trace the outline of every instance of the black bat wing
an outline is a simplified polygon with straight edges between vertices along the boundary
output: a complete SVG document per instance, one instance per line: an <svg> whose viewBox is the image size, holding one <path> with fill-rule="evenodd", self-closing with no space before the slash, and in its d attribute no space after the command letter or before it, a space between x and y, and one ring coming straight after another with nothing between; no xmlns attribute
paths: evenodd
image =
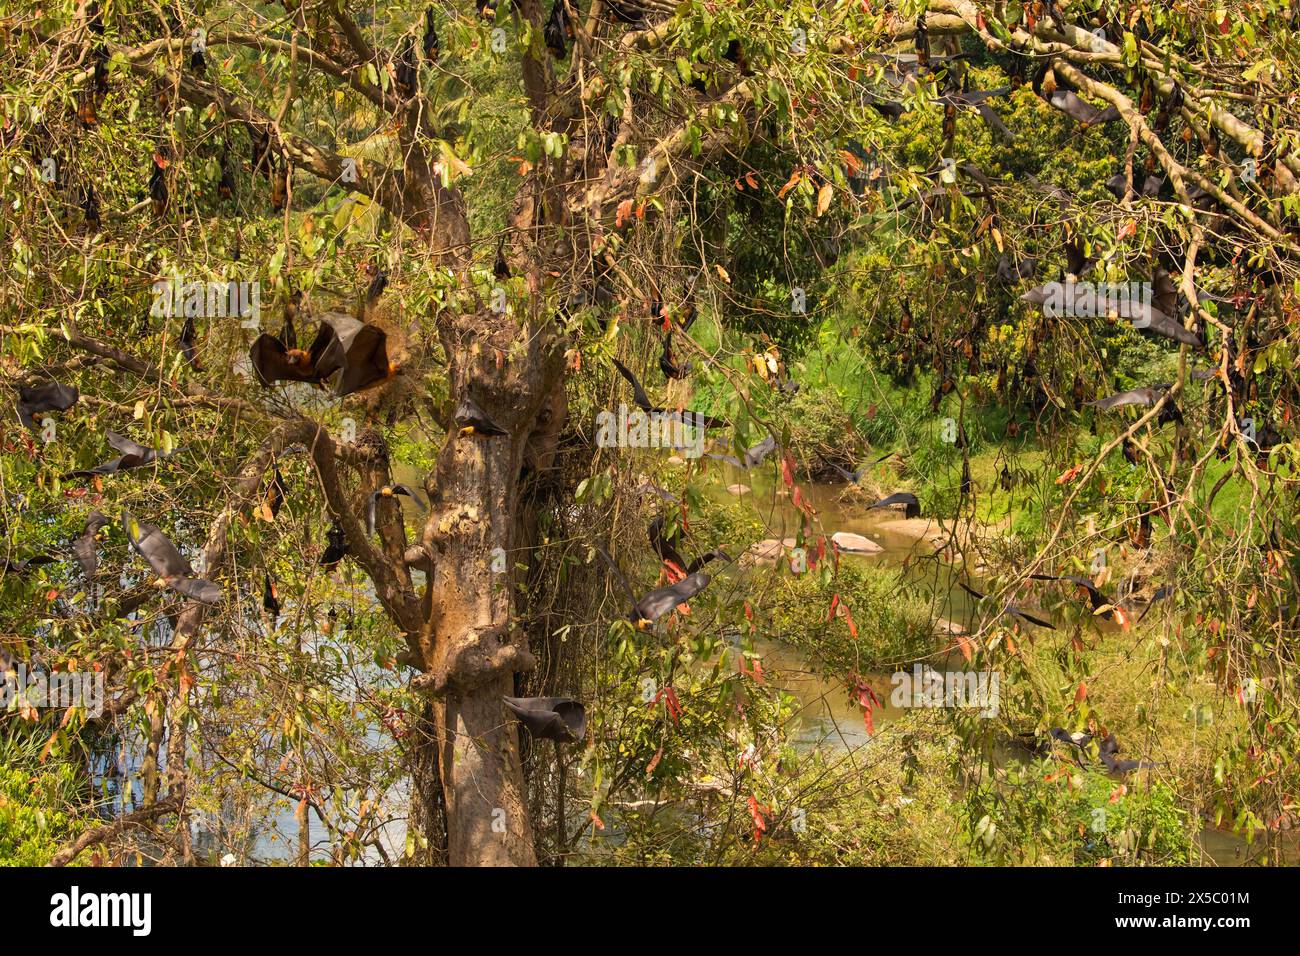
<svg viewBox="0 0 1300 956"><path fill-rule="evenodd" d="M1014 140L1014 135L997 112L987 103L980 102L975 108L982 120L989 129L1009 141Z"/></svg>
<svg viewBox="0 0 1300 956"><path fill-rule="evenodd" d="M898 492L890 495L870 505L871 509L902 504L902 505L915 506L919 504L918 500L914 494L906 492Z"/></svg>
<svg viewBox="0 0 1300 956"><path fill-rule="evenodd" d="M52 410L65 411L79 400L79 392L75 386L65 386L52 380L38 385L19 388L18 414L25 427L33 427L36 423L33 416L42 412Z"/></svg>
<svg viewBox="0 0 1300 956"><path fill-rule="evenodd" d="M1052 630L1056 629L1053 624L1045 620L1027 612L1017 606L1008 604L1005 610L1014 617L1021 619L1029 623Z"/></svg>
<svg viewBox="0 0 1300 956"><path fill-rule="evenodd" d="M776 447L776 439L770 434L755 446L746 450L744 457L744 468L751 468L761 464Z"/></svg>
<svg viewBox="0 0 1300 956"><path fill-rule="evenodd" d="M65 480L73 478L81 478L114 474L131 466L127 464L128 456L121 456L87 469L79 469L67 472L61 477ZM136 460L131 457L131 461Z"/></svg>
<svg viewBox="0 0 1300 956"><path fill-rule="evenodd" d="M188 577L171 577L166 579L167 586L183 596L211 605L220 603L222 596L221 588L214 583L205 579Z"/></svg>
<svg viewBox="0 0 1300 956"><path fill-rule="evenodd" d="M676 584L655 590L646 595L636 605L635 611L640 618L653 621L695 596L707 586L711 580L708 574L701 572L695 572Z"/></svg>
<svg viewBox="0 0 1300 956"><path fill-rule="evenodd" d="M392 491L394 495L404 495L411 498L421 509L428 507L421 496L408 486L403 484L392 485Z"/></svg>
<svg viewBox="0 0 1300 956"><path fill-rule="evenodd" d="M1091 580L1075 575L1061 576L1060 580L1067 581L1083 589L1088 593L1090 601L1093 605L1094 609L1104 605L1110 603Z"/></svg>
<svg viewBox="0 0 1300 956"><path fill-rule="evenodd" d="M631 604L636 604L636 598L628 580L612 557L603 547L597 546L596 551L611 571Z"/></svg>
<svg viewBox="0 0 1300 956"><path fill-rule="evenodd" d="M729 562L732 560L731 556L723 550L719 549L714 549L699 556L692 561L685 569L689 574L693 574L713 560L721 560Z"/></svg>
<svg viewBox="0 0 1300 956"><path fill-rule="evenodd" d="M1193 347L1203 347L1203 342L1195 333L1187 329L1177 320L1154 308L1150 308L1146 311L1149 316L1149 323L1144 327L1147 330Z"/></svg>
<svg viewBox="0 0 1300 956"><path fill-rule="evenodd" d="M738 468L744 467L737 456L729 455L721 455L714 453L708 453L707 457L730 464Z"/></svg>
<svg viewBox="0 0 1300 956"><path fill-rule="evenodd" d="M272 383L280 381L301 381L311 377L299 368L290 364L288 360L288 351L283 342L267 333L261 333L253 343L249 352L249 359L258 382L264 387L269 387Z"/></svg>
<svg viewBox="0 0 1300 956"><path fill-rule="evenodd" d="M108 444L116 450L122 453L124 458L137 459L140 464L146 464L157 458L157 451L137 443L111 430L106 430L105 435Z"/></svg>
<svg viewBox="0 0 1300 956"><path fill-rule="evenodd" d="M345 367L346 363L346 353L338 326L357 321L350 317L334 313L327 313L320 321L317 334L309 351L318 380L324 380Z"/></svg>
<svg viewBox="0 0 1300 956"><path fill-rule="evenodd" d="M154 525L137 521L129 513L123 511L123 525L131 545L160 577L168 578L185 576L192 573L191 567L172 542Z"/></svg>
<svg viewBox="0 0 1300 956"><path fill-rule="evenodd" d="M386 344L386 333L376 326L365 324L340 339L345 343L345 365L336 387L336 394L341 397L363 389L386 379L390 373Z"/></svg>
<svg viewBox="0 0 1300 956"><path fill-rule="evenodd" d="M647 394L642 386L633 374L618 359L611 359L618 371L631 385L633 389L634 403L637 407L647 412L656 411L652 406Z"/></svg>

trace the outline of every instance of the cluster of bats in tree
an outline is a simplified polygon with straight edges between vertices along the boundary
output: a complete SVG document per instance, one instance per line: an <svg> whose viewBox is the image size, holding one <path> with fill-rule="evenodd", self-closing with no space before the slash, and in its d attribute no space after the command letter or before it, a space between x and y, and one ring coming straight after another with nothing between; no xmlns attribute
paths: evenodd
<svg viewBox="0 0 1300 956"><path fill-rule="evenodd" d="M347 396L383 384L401 371L389 354L387 335L370 317L389 279L381 268L371 266L369 285L357 314L324 313L309 346L301 347L297 331L301 294L290 293L280 334L260 333L248 352L257 383L268 388L279 382L311 384ZM973 110L1000 137L1012 135L990 103L1025 83L1025 58L1014 54L1010 86L993 90L970 89L968 72L952 68L964 55L932 55L923 16L918 22L915 55L885 57L885 79L896 89L907 89L923 78L938 78L938 100L944 111L944 139L951 144L958 109ZM628 620L641 630L700 593L711 581L702 568L714 559L731 560L720 550L687 561L678 551L658 518L647 531L670 583L639 598L607 551L599 549L629 601ZM140 522L124 510L121 522L130 544L157 575L157 584L197 601L213 605L222 599L219 586L197 575L176 546L156 526ZM1196 348L1205 348L1202 335L1181 321L1189 308L1162 263L1152 270L1153 302L1122 305L1120 314L1147 331ZM506 704L534 736L567 743L585 736L584 706L567 698L506 698ZM1047 60L1030 80L1034 93L1084 130L1120 119L1116 107L1101 109L1085 101ZM78 95L76 117L83 130L98 125L98 103L109 88L109 54L99 5L92 0L85 6L92 80ZM249 123L251 168L270 181L272 210L286 209L292 168L274 148L268 127ZM64 478L99 478L154 464L174 455L143 446L109 430L105 440L119 455L102 463L67 473ZM686 379L692 367L673 352L673 335L686 336L696 316L692 286L688 312L675 322L656 294L650 315L663 323L659 367L668 381ZM77 388L49 381L21 388L17 404L19 418L30 428L42 412L69 410L78 400ZM1085 279L1099 263L1076 242L1068 242L1062 279L1069 291L1065 307L1087 310ZM155 216L165 217L171 204L172 151L165 143L153 152L145 192ZM567 57L578 7L569 0L554 0L542 30L545 45L558 60ZM409 98L419 91L420 58L413 33L400 42L391 69L398 91ZM88 578L94 576L107 517L93 510L71 549ZM493 438L509 434L466 394L453 415L460 434ZM1070 582L1087 595L1096 618L1127 628L1128 614L1086 578L1034 575L1038 578ZM1155 384L1084 403L1105 411L1131 406L1150 407L1164 399L1172 385ZM419 494L403 484L382 486L366 498L366 530L374 534L378 502L406 498L425 506ZM1130 192L1155 199L1165 187L1165 179L1150 173L1140 186L1120 174L1105 185L1121 200ZM760 466L778 446L772 435L740 454L709 456L744 470ZM329 530L320 565L333 569L349 552L347 537L337 521ZM441 47L432 8L426 10L418 48L427 64L437 63ZM633 0L606 0L606 11L623 24L644 25L648 11ZM1037 261L1004 257L997 264L998 278L1009 283L1032 278ZM634 374L616 359L614 368L632 385L634 405L648 414L669 411L654 404ZM917 497L898 491L871 504L870 508L902 507L909 518L921 515ZM237 182L223 150L216 193L223 202L234 202ZM100 229L100 204L92 184L82 187L82 211L91 229ZM188 318L178 343L184 359L197 369L196 328ZM47 554L5 562L5 569L17 573L58 560ZM891 120L903 115L902 103L869 94L869 104ZM1178 109L1181 95L1176 84L1154 125L1159 133ZM571 304L605 303L612 297L599 275L591 291ZM209 66L203 49L194 48L187 65L196 78L205 76ZM1157 425L1182 423L1180 408L1166 398ZM1003 612L1019 620L1049 628L1053 625L1009 603ZM263 607L279 614L278 589L266 575ZM733 38L724 57L747 73L743 47ZM1054 290L1039 285L1021 296L1027 303L1044 305ZM870 160L860 144L851 141L846 148L856 169ZM481 18L496 19L497 0L476 0ZM1111 768L1117 747L1109 737L1100 746L1101 759ZM276 469L273 512L284 499L284 484ZM851 471L830 463L844 479L857 483L866 469ZM711 415L696 416L706 429L727 424ZM1149 86L1143 91L1142 112L1150 111L1155 93ZM1062 19L1054 3L1046 3L1043 16ZM495 273L509 275L499 247ZM1258 441L1264 452L1271 438L1266 430ZM964 461L963 490L970 486L969 470ZM963 584L977 600L985 595Z"/></svg>

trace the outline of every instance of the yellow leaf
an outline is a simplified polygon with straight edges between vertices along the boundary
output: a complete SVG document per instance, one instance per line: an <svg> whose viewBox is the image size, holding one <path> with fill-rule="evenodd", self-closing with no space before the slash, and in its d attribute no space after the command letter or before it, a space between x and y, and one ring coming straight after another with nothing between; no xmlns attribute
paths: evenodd
<svg viewBox="0 0 1300 956"><path fill-rule="evenodd" d="M816 215L819 217L827 211L833 197L833 190L830 183L826 183L820 189L818 195L816 211Z"/></svg>

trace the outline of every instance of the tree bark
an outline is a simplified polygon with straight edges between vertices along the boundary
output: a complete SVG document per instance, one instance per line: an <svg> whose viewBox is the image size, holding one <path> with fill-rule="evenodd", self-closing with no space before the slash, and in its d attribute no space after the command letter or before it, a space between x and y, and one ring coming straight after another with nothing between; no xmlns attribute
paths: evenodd
<svg viewBox="0 0 1300 956"><path fill-rule="evenodd" d="M425 483L432 505L421 541L434 560L429 578L428 617L418 641L425 672L415 683L433 696L447 823L448 862L452 865L536 865L514 722L507 717L501 698L513 692L513 674L535 665L524 632L515 625L513 613L513 571L520 475L536 429L549 426L551 394L561 379L562 351L548 324L517 323L512 316L483 312L443 322L443 344L450 359L453 400L471 396L509 436L461 435L454 425L440 454L435 474Z"/></svg>

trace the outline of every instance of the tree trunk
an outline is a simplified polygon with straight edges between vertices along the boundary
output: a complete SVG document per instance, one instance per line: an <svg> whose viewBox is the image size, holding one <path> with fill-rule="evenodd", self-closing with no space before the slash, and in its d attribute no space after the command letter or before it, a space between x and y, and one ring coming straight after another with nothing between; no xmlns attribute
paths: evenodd
<svg viewBox="0 0 1300 956"><path fill-rule="evenodd" d="M480 313L446 323L442 340L450 361L453 402L472 397L509 436L461 435L454 425L440 454L434 479L425 483L432 504L421 542L432 557L427 620L418 642L426 670L416 685L433 696L447 824L448 862L452 865L536 865L514 721L507 716L501 698L513 692L513 674L535 666L524 632L515 625L513 615L514 547L520 476L534 433L549 429L554 388L561 387L562 353L549 326L518 323L508 315Z"/></svg>

